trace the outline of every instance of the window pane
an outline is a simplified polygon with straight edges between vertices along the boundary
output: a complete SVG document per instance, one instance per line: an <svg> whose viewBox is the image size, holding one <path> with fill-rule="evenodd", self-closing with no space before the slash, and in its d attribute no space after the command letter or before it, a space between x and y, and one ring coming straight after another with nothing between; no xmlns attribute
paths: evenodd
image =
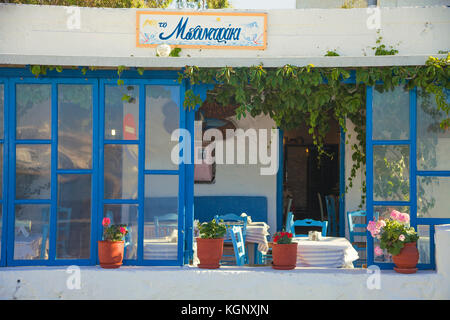
<svg viewBox="0 0 450 320"><path fill-rule="evenodd" d="M434 95L431 95L422 90L418 90L417 99L417 166L418 170L450 170L450 128L444 129L440 129L440 122L447 117L444 111L437 110L436 100Z"/></svg>
<svg viewBox="0 0 450 320"><path fill-rule="evenodd" d="M87 174L62 174L58 176L58 198L57 221L56 256L57 259L89 259L90 255L91 203L91 175Z"/></svg>
<svg viewBox="0 0 450 320"><path fill-rule="evenodd" d="M144 222L144 259L157 260L177 260L178 228L178 175L146 175L145 180L145 198L144 211L145 215Z"/></svg>
<svg viewBox="0 0 450 320"><path fill-rule="evenodd" d="M50 199L50 185L51 177L50 173L51 167L51 145L16 145L16 199Z"/></svg>
<svg viewBox="0 0 450 320"><path fill-rule="evenodd" d="M104 217L110 218L112 224L123 224L127 225L128 233L125 239L126 246L125 249L125 259L137 259L138 230L138 205L131 204L127 204L113 205L109 204L104 206Z"/></svg>
<svg viewBox="0 0 450 320"><path fill-rule="evenodd" d="M174 164L171 160L171 154L172 150L178 143L178 141L171 141L171 135L174 130L179 128L179 123L180 103L180 92L178 86L160 86L148 85L146 88L146 136L145 165L146 169L163 170L169 170L178 169L178 165Z"/></svg>
<svg viewBox="0 0 450 320"><path fill-rule="evenodd" d="M0 139L3 139L4 137L4 85L2 84L0 84Z"/></svg>
<svg viewBox="0 0 450 320"><path fill-rule="evenodd" d="M51 139L51 85L47 84L18 84L16 87L16 121L17 125L16 130L16 139Z"/></svg>
<svg viewBox="0 0 450 320"><path fill-rule="evenodd" d="M65 85L58 85L58 167L64 169L88 169L92 167L92 110L93 106L92 101L92 85Z"/></svg>
<svg viewBox="0 0 450 320"><path fill-rule="evenodd" d="M450 177L425 177L419 176L417 179L417 217L426 218L450 218L450 212L448 202L450 191Z"/></svg>
<svg viewBox="0 0 450 320"><path fill-rule="evenodd" d="M373 163L374 167L373 178L373 183L374 201L409 201L409 146L401 145L377 146L373 146Z"/></svg>
<svg viewBox="0 0 450 320"><path fill-rule="evenodd" d="M105 88L105 139L128 140L138 140L139 124L139 86L117 86L107 85Z"/></svg>
<svg viewBox="0 0 450 320"><path fill-rule="evenodd" d="M372 136L374 140L404 140L409 139L409 91L404 90L402 87L397 87L392 91L385 91L381 85L376 85L373 91L373 134Z"/></svg>
<svg viewBox="0 0 450 320"><path fill-rule="evenodd" d="M430 226L428 225L419 225L417 226L417 230L419 237L419 239L417 243L417 247L419 251L419 263L427 264L431 263L430 250Z"/></svg>
<svg viewBox="0 0 450 320"><path fill-rule="evenodd" d="M48 259L50 219L50 205L37 205L33 204L31 205L17 205L15 209L15 231L14 254L14 259L19 260Z"/></svg>
<svg viewBox="0 0 450 320"><path fill-rule="evenodd" d="M138 145L104 145L104 197L107 199L136 199L138 190L137 186L138 174Z"/></svg>

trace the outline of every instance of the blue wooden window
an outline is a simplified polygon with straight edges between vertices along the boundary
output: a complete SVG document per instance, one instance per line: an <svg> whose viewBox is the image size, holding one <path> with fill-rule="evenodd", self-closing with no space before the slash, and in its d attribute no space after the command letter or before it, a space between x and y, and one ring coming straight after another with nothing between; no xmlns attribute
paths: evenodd
<svg viewBox="0 0 450 320"><path fill-rule="evenodd" d="M61 73L51 72L45 77L35 78L27 69L0 69L0 103L0 266L31 265L97 265L97 241L102 239L101 219L105 216L113 218L113 223L127 223L132 231L127 239L124 264L147 265L182 265L186 245L184 235L185 221L192 219L192 208L186 210L185 188L194 182L186 181L185 170L186 164L174 165L170 162L171 149L180 141L170 141L172 129L187 128L186 117L194 118L182 108L185 83L177 83L177 72L146 71L142 77L135 71L126 71L121 75L125 85L118 86L115 71L90 72L81 78L78 70L66 70ZM169 214L176 214L175 223L163 219ZM155 221L158 221L158 236L155 235Z"/></svg>
<svg viewBox="0 0 450 320"><path fill-rule="evenodd" d="M434 228L435 224L450 223L450 214L448 210L448 195L450 191L450 132L440 128L439 124L444 118L444 113L437 110L434 96L415 88L409 91L399 87L389 92L384 92L381 86L367 87L366 95L367 109L367 146L366 150L367 190L367 205L368 219L372 221L374 216L387 217L392 209L410 214L410 224L418 231L420 238L418 244L420 255L418 269L435 269L434 247ZM374 249L378 242L368 234L368 265L375 264L383 268L391 269L393 265L390 255L375 256Z"/></svg>

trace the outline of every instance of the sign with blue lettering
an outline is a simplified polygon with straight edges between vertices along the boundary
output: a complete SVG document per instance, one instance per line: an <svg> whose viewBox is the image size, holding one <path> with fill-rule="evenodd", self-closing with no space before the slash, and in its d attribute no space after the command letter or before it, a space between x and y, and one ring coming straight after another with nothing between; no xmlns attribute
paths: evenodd
<svg viewBox="0 0 450 320"><path fill-rule="evenodd" d="M137 11L136 18L136 47L155 47L161 44L167 44L175 47L184 48L229 49L249 49L264 50L266 46L267 13L245 13L219 12L217 13L207 12L145 11Z"/></svg>

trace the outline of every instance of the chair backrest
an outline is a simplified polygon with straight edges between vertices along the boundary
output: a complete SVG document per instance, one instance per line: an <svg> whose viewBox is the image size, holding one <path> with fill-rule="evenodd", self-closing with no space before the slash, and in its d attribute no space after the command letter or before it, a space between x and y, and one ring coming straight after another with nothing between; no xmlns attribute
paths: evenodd
<svg viewBox="0 0 450 320"><path fill-rule="evenodd" d="M312 227L310 226L318 227L322 227L322 236L326 237L327 233L328 221L320 221L309 219L305 219L303 220L298 220L294 221L294 222L291 229L291 233L293 233L295 238L296 237L306 237L309 235L305 234L296 234L295 232L295 228L296 226L307 227Z"/></svg>
<svg viewBox="0 0 450 320"><path fill-rule="evenodd" d="M355 241L354 237L357 236L361 236L365 237L366 233L367 221L364 222L366 223L355 223L354 219L357 217L360 217L360 219L366 219L366 211L364 210L359 210L357 211L347 212L348 229L349 229L350 242L352 243ZM364 230L365 231L356 231L356 228L363 228Z"/></svg>
<svg viewBox="0 0 450 320"><path fill-rule="evenodd" d="M164 235L162 231L167 228L177 228L178 226L178 214L174 213L170 213L160 216L155 216L154 218L155 230L156 237L159 237ZM163 222L163 224L160 223Z"/></svg>
<svg viewBox="0 0 450 320"><path fill-rule="evenodd" d="M222 215L217 215L213 218L218 222L222 220L223 220L223 222L227 228L227 230L234 226L235 225L241 226L242 228L242 232L244 240L245 240L247 223L247 217L244 217L231 213L228 214Z"/></svg>
<svg viewBox="0 0 450 320"><path fill-rule="evenodd" d="M292 212L288 212L287 215L286 220L285 229L287 232L291 232L293 223L294 223L294 217Z"/></svg>
<svg viewBox="0 0 450 320"><path fill-rule="evenodd" d="M50 206L42 208L41 213L41 218L43 222L42 231L42 236L40 256L41 259L44 259L46 255L46 251L47 241L49 238L50 211ZM68 242L68 237L70 232L70 228L71 224L70 224L72 208L58 207L57 209L58 219L66 220L60 225L58 225L58 232L62 232L64 235L65 246ZM63 247L65 251L68 248Z"/></svg>
<svg viewBox="0 0 450 320"><path fill-rule="evenodd" d="M243 236L242 231L243 228L240 226L234 225L229 230L235 254L236 259L236 263L239 267L245 264L245 254L246 256L245 248L245 244Z"/></svg>
<svg viewBox="0 0 450 320"><path fill-rule="evenodd" d="M319 204L320 211L321 215L321 221L324 221L324 216L323 207L322 198L320 193L317 193Z"/></svg>
<svg viewBox="0 0 450 320"><path fill-rule="evenodd" d="M335 199L333 195L326 195L325 198L327 210L328 219L329 223L329 232L331 236L337 236L337 223L336 216L335 203Z"/></svg>

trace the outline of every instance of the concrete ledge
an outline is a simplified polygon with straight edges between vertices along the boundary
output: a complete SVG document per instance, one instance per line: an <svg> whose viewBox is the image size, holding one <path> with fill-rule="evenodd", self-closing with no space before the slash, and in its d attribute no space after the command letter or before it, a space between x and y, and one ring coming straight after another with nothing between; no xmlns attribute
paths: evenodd
<svg viewBox="0 0 450 320"><path fill-rule="evenodd" d="M67 283L72 284L73 273L68 273L64 267L25 267L3 268L0 273L0 299L176 299L187 300L206 299L232 300L259 299L392 299L450 299L450 282L444 276L432 271L421 271L412 275L403 275L390 271L382 271L379 275L379 289L368 289L368 278L375 276L364 269L321 269L299 268L289 271L274 270L269 267L223 267L218 270L206 270L187 266L183 267L123 267L117 270L106 270L99 267L80 267L80 289L69 289Z"/></svg>
<svg viewBox="0 0 450 320"><path fill-rule="evenodd" d="M167 58L159 57L112 57L74 56L23 55L11 54L0 54L0 65L44 65L77 66L116 67L120 65L128 67L180 68L190 65L195 65L201 67L223 67L227 66L236 67L248 67L261 64L266 67L281 67L287 64L298 66L305 66L312 63L315 67L348 67L407 66L424 65L430 56L441 58L447 57L443 54L418 55L402 56L404 55L393 56L367 56L349 57L345 56L333 57L279 57L275 58L257 57L211 57L207 58L201 57L177 58L171 57Z"/></svg>

